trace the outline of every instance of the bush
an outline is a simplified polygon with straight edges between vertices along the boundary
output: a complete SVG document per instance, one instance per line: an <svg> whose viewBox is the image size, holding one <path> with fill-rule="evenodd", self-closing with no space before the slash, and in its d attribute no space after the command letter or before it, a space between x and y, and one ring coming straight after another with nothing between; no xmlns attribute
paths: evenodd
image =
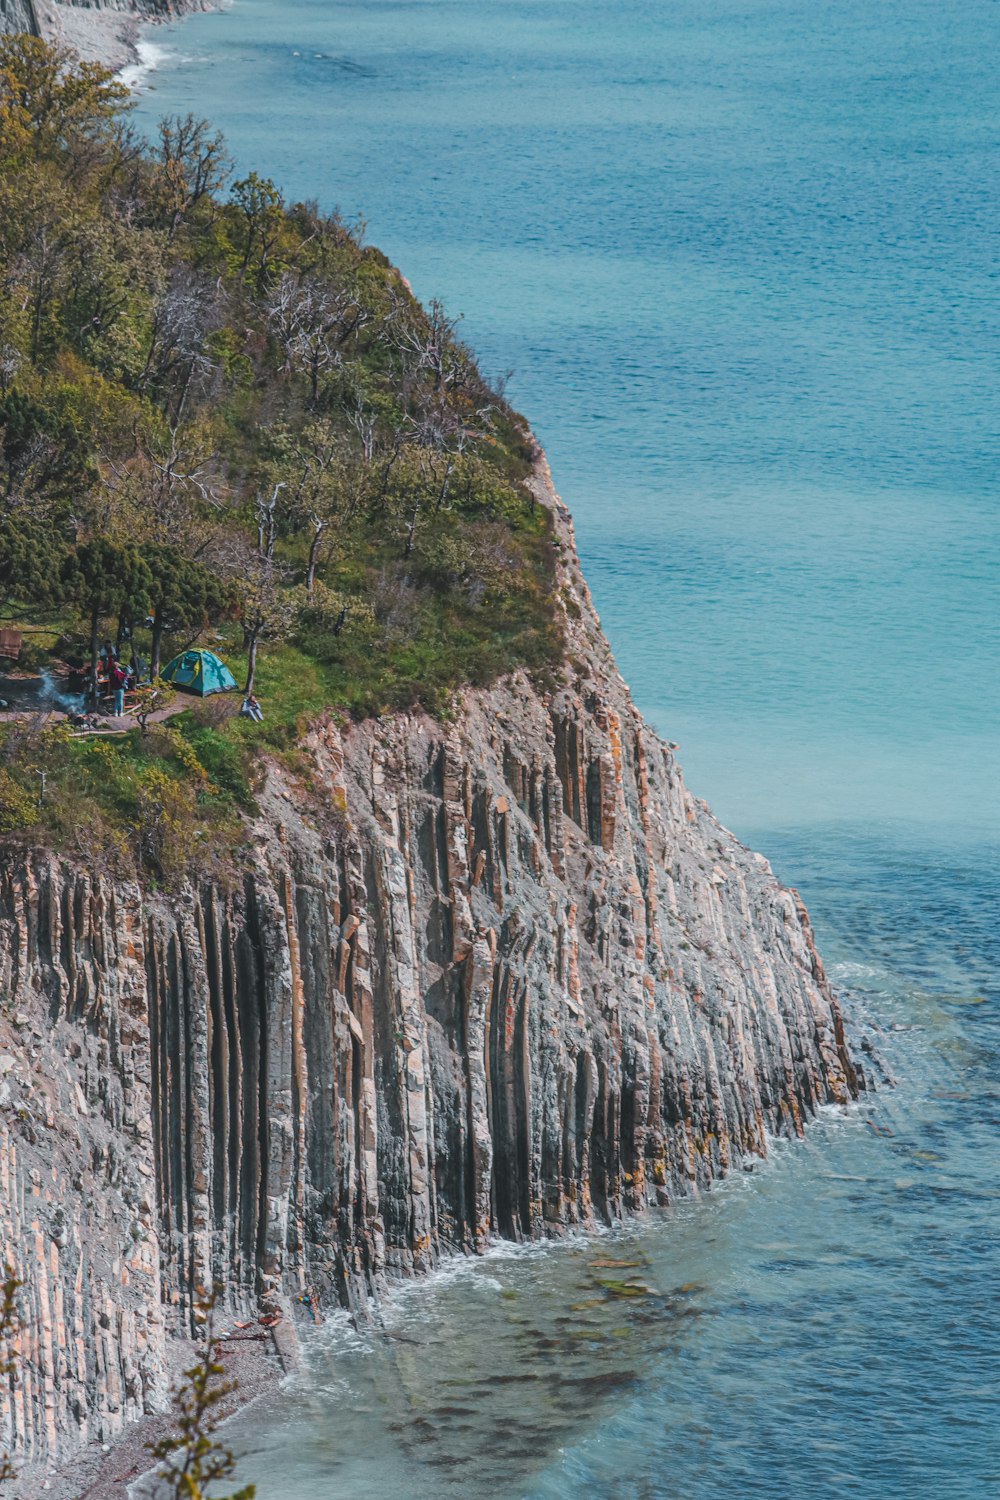
<svg viewBox="0 0 1000 1500"><path fill-rule="evenodd" d="M181 734L200 766L210 779L216 793L230 799L237 806L244 809L253 808L253 799L247 772L245 749L231 738L211 726L188 720L180 726Z"/></svg>
<svg viewBox="0 0 1000 1500"><path fill-rule="evenodd" d="M198 830L192 827L195 797L192 787L172 778L158 766L151 766L145 770L139 781L137 803L137 841L143 863L172 885L179 883L188 869L192 854L192 835L197 836Z"/></svg>
<svg viewBox="0 0 1000 1500"><path fill-rule="evenodd" d="M0 834L9 834L26 828L37 822L38 814L35 803L29 794L10 774L7 770L0 768Z"/></svg>
<svg viewBox="0 0 1000 1500"><path fill-rule="evenodd" d="M38 673L51 664L49 654L44 648L34 641L26 639L22 642L17 664L18 669L30 673Z"/></svg>

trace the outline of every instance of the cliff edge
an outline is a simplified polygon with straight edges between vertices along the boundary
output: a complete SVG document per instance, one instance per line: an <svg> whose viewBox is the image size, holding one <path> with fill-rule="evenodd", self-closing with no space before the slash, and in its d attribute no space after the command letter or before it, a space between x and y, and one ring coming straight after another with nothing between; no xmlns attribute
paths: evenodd
<svg viewBox="0 0 1000 1500"><path fill-rule="evenodd" d="M170 1336L185 1327L192 1286L220 1281L233 1311L313 1293L321 1306L347 1302L360 1314L390 1276L425 1271L445 1255L479 1250L494 1236L527 1239L613 1219L700 1189L747 1157L765 1155L769 1133L797 1133L820 1104L847 1101L861 1088L802 904L687 791L672 753L643 723L615 666L580 573L568 514L540 469L533 493L553 513L569 652L559 681L545 692L517 673L489 690L465 692L446 724L414 713L311 731L309 776L269 768L248 865L236 889L190 889L173 902L43 853L5 855L0 866L0 1236L26 1286L20 1383L0 1396L0 1434L23 1459L52 1461L95 1437L104 1441L163 1401Z"/></svg>

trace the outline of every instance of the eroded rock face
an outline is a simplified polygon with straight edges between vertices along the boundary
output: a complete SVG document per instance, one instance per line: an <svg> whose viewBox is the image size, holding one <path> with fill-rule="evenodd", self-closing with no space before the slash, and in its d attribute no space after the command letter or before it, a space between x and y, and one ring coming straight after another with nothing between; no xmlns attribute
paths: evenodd
<svg viewBox="0 0 1000 1500"><path fill-rule="evenodd" d="M0 0L0 32L23 32L59 39L68 12L76 10L111 11L134 17L138 21L169 20L192 10L209 8L207 0Z"/></svg>
<svg viewBox="0 0 1000 1500"><path fill-rule="evenodd" d="M541 475L537 495L555 514L570 662L558 690L543 694L519 674L489 692L468 693L447 727L417 714L312 732L308 786L271 771L242 888L192 891L170 905L41 856L6 858L0 892L0 1231L29 1290L24 1376L2 1418L19 1452L49 1457L90 1436L106 1436L161 1398L166 1340L183 1323L192 1285L221 1281L233 1308L253 1309L262 1295L303 1293L363 1308L389 1275L424 1271L445 1254L480 1250L493 1235L530 1238L638 1211L703 1187L748 1154L765 1154L768 1132L798 1132L818 1104L850 1098L859 1085L801 901L687 793L673 757L631 706L580 578L567 515Z"/></svg>
<svg viewBox="0 0 1000 1500"><path fill-rule="evenodd" d="M31 34L39 34L39 24L33 0L0 0L0 34L7 32L27 32Z"/></svg>

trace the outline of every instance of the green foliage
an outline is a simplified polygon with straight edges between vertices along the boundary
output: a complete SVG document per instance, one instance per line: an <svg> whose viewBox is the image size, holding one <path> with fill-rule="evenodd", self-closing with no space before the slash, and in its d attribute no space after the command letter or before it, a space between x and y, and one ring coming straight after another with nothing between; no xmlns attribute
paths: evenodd
<svg viewBox="0 0 1000 1500"><path fill-rule="evenodd" d="M231 774L228 784L201 760L197 745L172 724L152 724L144 736L139 729L121 738L78 737L64 724L27 732L8 727L0 748L0 834L26 830L119 875L142 873L165 889L176 889L187 880L213 879L225 885L234 878L244 834L236 809L253 805L246 784L220 754L216 759Z"/></svg>
<svg viewBox="0 0 1000 1500"><path fill-rule="evenodd" d="M90 466L74 425L59 405L46 406L24 392L12 388L0 400L0 602L16 596L28 604L49 603L59 596L59 573L71 535L70 508L73 497L90 483Z"/></svg>
<svg viewBox="0 0 1000 1500"><path fill-rule="evenodd" d="M234 1454L215 1434L226 1413L226 1401L237 1389L237 1382L227 1380L217 1357L215 1314L220 1288L215 1288L211 1295L198 1297L195 1311L202 1328L196 1360L184 1373L182 1382L174 1393L172 1407L177 1430L149 1447L152 1457L159 1461L158 1477L173 1500L209 1500L209 1488L231 1477L235 1468ZM254 1500L256 1488L251 1483L221 1498L212 1488L213 1500Z"/></svg>
<svg viewBox="0 0 1000 1500"><path fill-rule="evenodd" d="M157 678L161 664L161 647L164 631L199 631L224 614L233 591L227 588L223 581L200 563L186 556L177 546L162 542L147 542L140 549L140 556L151 577L144 602L152 611L151 650L151 676Z"/></svg>
<svg viewBox="0 0 1000 1500"><path fill-rule="evenodd" d="M172 706L176 698L176 692L171 684L163 682L157 673L148 682L139 686L134 695L135 707L135 717L142 737L146 736L151 717L155 714L161 714Z"/></svg>
<svg viewBox="0 0 1000 1500"><path fill-rule="evenodd" d="M0 834L8 834L28 828L37 821L36 807L27 791L14 779L6 769L0 766Z"/></svg>
<svg viewBox="0 0 1000 1500"><path fill-rule="evenodd" d="M250 811L253 807L253 799L244 749L234 737L226 734L210 724L198 721L190 714L184 717L177 726L178 734L183 736L211 784L214 795L221 799L228 798L238 808Z"/></svg>
<svg viewBox="0 0 1000 1500"><path fill-rule="evenodd" d="M22 167L28 162L58 154L76 168L101 149L106 131L128 106L128 90L114 79L112 72L96 64L82 62L69 51L31 36L0 35L0 168Z"/></svg>
<svg viewBox="0 0 1000 1500"><path fill-rule="evenodd" d="M82 544L66 558L62 570L62 580L69 598L78 602L88 615L100 619L128 605L134 614L146 608L153 584L152 575L138 549L130 543L120 543L102 535Z"/></svg>
<svg viewBox="0 0 1000 1500"><path fill-rule="evenodd" d="M484 378L441 305L422 309L385 257L363 243L363 229L305 203L286 204L276 185L252 171L231 184L222 137L191 116L163 121L156 144L141 150L125 128L128 98L110 73L33 38L0 38L0 608L6 621L56 621L68 659L89 658L95 688L98 641L112 635L152 667L205 634L234 661L241 651L265 716L262 724L221 712L212 724L193 716L180 727L208 781L161 735L131 735L117 744L101 782L80 745L44 747L52 777L39 827L53 841L93 835L109 860L131 860L163 882L180 878L175 846L194 846L207 809L249 807L261 752L291 746L306 722L331 709L363 715L416 704L443 713L455 691L521 666L545 674L561 656L549 518L523 485L534 455L522 422ZM18 786L34 785L17 755L5 763Z"/></svg>

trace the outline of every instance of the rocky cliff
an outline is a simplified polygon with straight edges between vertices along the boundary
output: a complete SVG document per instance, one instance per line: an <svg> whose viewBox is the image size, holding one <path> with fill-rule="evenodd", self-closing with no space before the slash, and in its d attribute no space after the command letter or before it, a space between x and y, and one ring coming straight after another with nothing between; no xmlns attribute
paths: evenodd
<svg viewBox="0 0 1000 1500"><path fill-rule="evenodd" d="M39 34L39 24L33 0L0 0L0 32L27 32L35 35Z"/></svg>
<svg viewBox="0 0 1000 1500"><path fill-rule="evenodd" d="M0 31L24 31L34 34L47 34L57 31L66 14L76 11L112 11L135 17L139 21L151 21L171 18L191 10L208 8L198 0L0 0Z"/></svg>
<svg viewBox="0 0 1000 1500"><path fill-rule="evenodd" d="M0 1424L21 1454L48 1458L94 1436L106 1438L161 1399L168 1338L183 1324L192 1285L221 1280L234 1310L313 1288L321 1303L364 1306L390 1276L424 1271L445 1255L478 1251L494 1236L534 1237L615 1218L702 1188L748 1155L765 1154L769 1132L795 1133L820 1103L847 1100L859 1085L801 901L688 794L671 752L641 721L617 672L579 574L568 516L541 475L536 497L555 514L569 649L563 680L544 693L520 675L465 698L446 725L414 714L311 732L306 781L274 766L263 790L250 861L234 889L193 889L171 902L38 852L6 853L0 871L0 1234L27 1286L22 1375L13 1393L0 1393Z"/></svg>
<svg viewBox="0 0 1000 1500"><path fill-rule="evenodd" d="M171 20L192 11L213 9L218 0L0 0L0 32L25 32L68 45L83 58L118 68L135 57L135 46L140 25L151 22Z"/></svg>

